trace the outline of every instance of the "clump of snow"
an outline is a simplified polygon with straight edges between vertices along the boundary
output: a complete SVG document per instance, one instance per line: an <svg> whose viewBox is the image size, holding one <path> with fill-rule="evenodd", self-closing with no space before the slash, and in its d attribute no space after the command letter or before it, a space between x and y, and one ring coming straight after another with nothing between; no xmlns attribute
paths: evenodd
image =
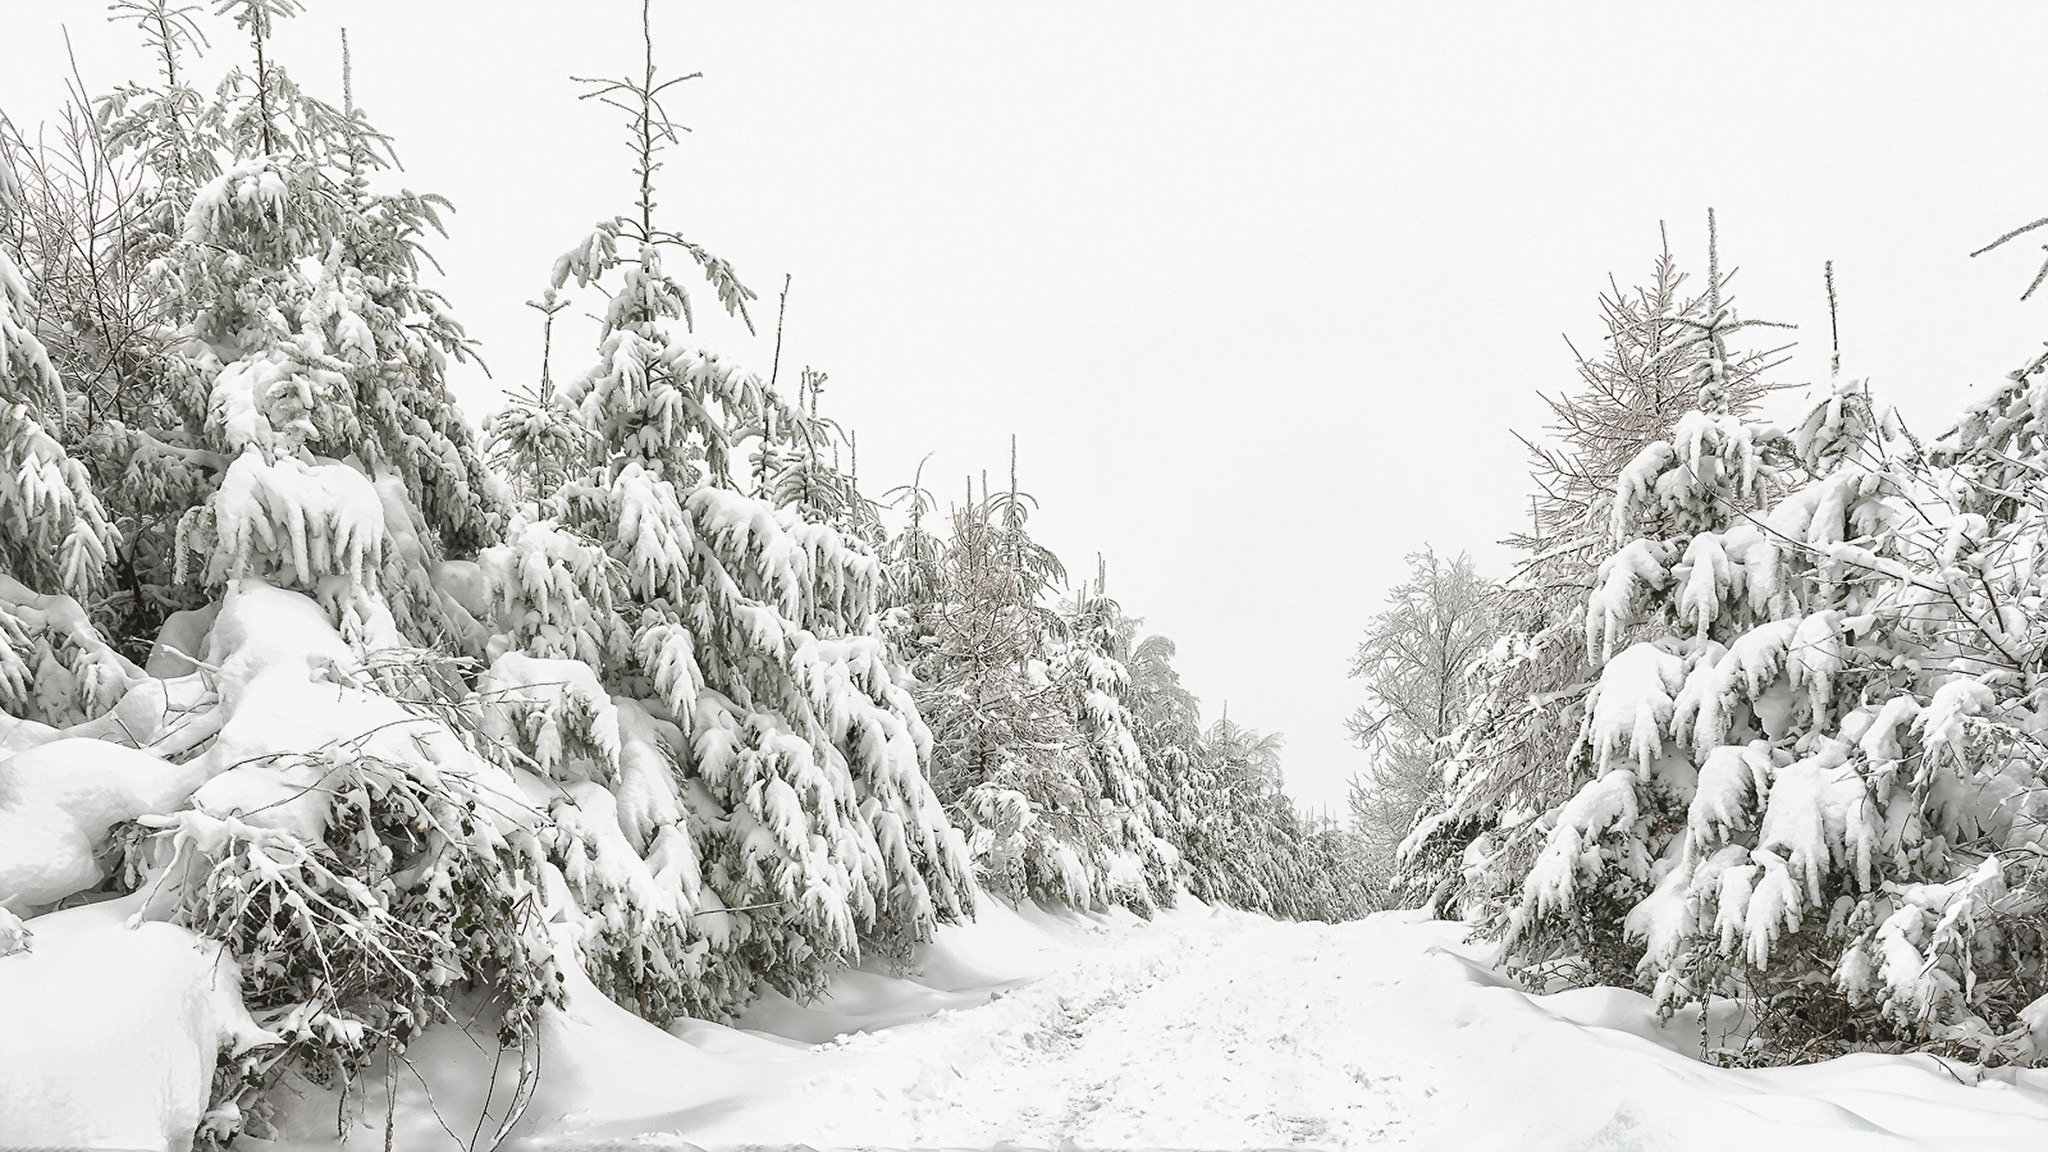
<svg viewBox="0 0 2048 1152"><path fill-rule="evenodd" d="M376 488L367 476L345 464L308 464L291 456L269 462L253 446L234 460L209 506L180 525L181 546L203 553L207 559L201 578L211 584L253 575L307 591L314 591L323 575L340 574L353 586L373 585L386 548L385 510Z"/></svg>
<svg viewBox="0 0 2048 1152"><path fill-rule="evenodd" d="M119 822L177 806L202 778L190 768L169 763L152 754L98 740L70 738L52 741L0 761L0 906L23 914L95 885L103 878L96 858L109 828Z"/></svg>

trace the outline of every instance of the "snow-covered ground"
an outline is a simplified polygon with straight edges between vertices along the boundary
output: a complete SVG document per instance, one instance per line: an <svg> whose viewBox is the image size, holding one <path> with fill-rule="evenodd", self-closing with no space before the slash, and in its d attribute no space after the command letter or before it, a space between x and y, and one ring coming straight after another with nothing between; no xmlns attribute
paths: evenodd
<svg viewBox="0 0 2048 1152"><path fill-rule="evenodd" d="M990 903L980 923L947 931L911 980L861 970L842 975L827 998L803 1007L772 996L734 1028L692 1022L666 1035L584 990L547 1030L540 1083L506 1145L526 1152L800 1146L815 1148L1087 1148L1768 1149L2048 1148L2048 1071L1983 1070L1924 1057L1856 1057L1805 1068L1750 1070L1710 1067L1695 1056L1728 1039L1694 1015L1658 1027L1643 996L1605 988L1529 996L1490 971L1454 926L1388 916L1350 925L1292 924L1192 904L1155 921L1059 919ZM515 1078L509 1058L492 1084L490 1055L451 1029L415 1047L395 1116L398 1148L487 1146ZM385 1101L375 1089L356 1102L353 1146L382 1147ZM309 1097L298 1120L308 1138L333 1130L333 1099ZM495 1100L488 1123L476 1121L487 1088ZM425 1108L420 1083L432 1085L437 1115Z"/></svg>

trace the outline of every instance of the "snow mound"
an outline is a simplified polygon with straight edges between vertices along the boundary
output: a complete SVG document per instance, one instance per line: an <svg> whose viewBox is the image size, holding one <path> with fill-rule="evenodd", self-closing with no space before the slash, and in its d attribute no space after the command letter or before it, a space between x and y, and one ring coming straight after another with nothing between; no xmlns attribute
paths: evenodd
<svg viewBox="0 0 2048 1152"><path fill-rule="evenodd" d="M242 1005L240 973L218 944L161 922L123 923L135 900L126 899L36 917L29 948L0 958L0 1148L77 1147L185 1150L205 1114L218 1052L277 1041L257 1027Z"/></svg>
<svg viewBox="0 0 2048 1152"><path fill-rule="evenodd" d="M97 740L69 738L56 740L0 760L0 906L21 914L93 886L103 878L95 856L112 824L176 807L198 781L191 771L168 763L152 754Z"/></svg>

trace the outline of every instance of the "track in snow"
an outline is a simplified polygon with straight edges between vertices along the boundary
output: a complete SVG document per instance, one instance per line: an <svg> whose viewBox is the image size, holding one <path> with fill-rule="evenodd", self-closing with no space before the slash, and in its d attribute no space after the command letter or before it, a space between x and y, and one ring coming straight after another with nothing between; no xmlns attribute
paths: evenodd
<svg viewBox="0 0 2048 1152"><path fill-rule="evenodd" d="M1182 1147L1351 1146L1396 1142L1404 1131L1409 1085L1399 1059L1374 1032L1362 960L1345 949L1346 937L1320 925L1262 925L1223 934L1176 933L1134 957L1112 956L1061 974L1021 994L1033 1011L1014 1048L963 1073L949 1091L912 1109L912 1144L985 1145L1004 1140L1049 1146L1116 1147L1163 1145Z"/></svg>
<svg viewBox="0 0 2048 1152"><path fill-rule="evenodd" d="M1143 924L1064 929L1041 978L1000 991L947 991L851 972L819 1008L783 1007L754 1021L789 1035L828 1036L841 1019L877 1028L813 1045L699 1023L678 1030L693 1064L671 1064L648 1048L578 1082L594 1096L646 1064L653 1107L563 1114L520 1145L531 1152L594 1152L601 1149L1187 1149L1364 1148L1722 1152L1731 1147L1799 1147L1805 1152L1973 1152L1985 1148L2048 1148L2048 1070L1983 1069L1925 1058L1862 1054L1815 1066L1774 1069L1717 1068L1698 1059L1711 1031L1695 1012L1660 1021L1646 996L1600 987L1532 997L1468 957L1458 927L1394 916L1338 925L1283 923L1197 905ZM994 938L1027 949L1031 929L1009 916L1019 933ZM628 1020L663 1045L673 1040Z"/></svg>
<svg viewBox="0 0 2048 1152"><path fill-rule="evenodd" d="M1412 1105L1432 1094L1428 1063L1381 1025L1393 977L1376 975L1372 935L1355 925L1287 924L1221 911L1139 929L1107 931L1048 975L981 1005L784 1054L762 1073L789 1077L773 1100L750 1099L664 1136L614 1134L605 1147L768 1147L782 1144L850 1148L1236 1148L1398 1146L1408 1142Z"/></svg>

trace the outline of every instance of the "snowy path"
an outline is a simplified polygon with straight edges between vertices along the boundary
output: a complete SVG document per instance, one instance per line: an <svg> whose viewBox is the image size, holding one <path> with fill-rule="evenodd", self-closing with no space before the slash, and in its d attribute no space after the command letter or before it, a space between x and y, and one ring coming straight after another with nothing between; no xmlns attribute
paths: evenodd
<svg viewBox="0 0 2048 1152"><path fill-rule="evenodd" d="M1730 1147L1855 1152L2048 1147L2048 1070L1987 1072L1919 1057L1857 1056L1809 1068L1726 1070L1696 1060L1704 1036L1697 1017L1659 1026L1641 995L1607 988L1528 996L1466 955L1454 926L1386 919L1344 925L1290 924L1197 906L1152 922L1079 925L1000 912L948 935L915 982L860 971L844 974L824 1001L803 1007L773 997L738 1030L696 1022L667 1035L592 997L566 1014L552 1035L551 1071L511 1146L531 1152L649 1149L1245 1149L1249 1148L1566 1149L1723 1152Z"/></svg>
<svg viewBox="0 0 2048 1152"><path fill-rule="evenodd" d="M986 1146L1005 1140L1038 1146L1126 1147L1152 1145L1183 1147L1349 1146L1398 1140L1405 1130L1413 1064L1375 1032L1370 957L1358 954L1363 937L1314 926L1244 922L1221 932L1202 924L1144 939L1142 946L1106 952L1011 996L1010 1002L954 1017L953 1027L974 1028L1001 1014L996 1035L962 1036L941 1090L908 1099L901 1128L879 1133L848 1124L849 1143L891 1142L923 1146ZM841 1045L848 1054L915 1053L932 1039L916 1029L898 1029L855 1038ZM821 1076L815 1090L831 1091Z"/></svg>

